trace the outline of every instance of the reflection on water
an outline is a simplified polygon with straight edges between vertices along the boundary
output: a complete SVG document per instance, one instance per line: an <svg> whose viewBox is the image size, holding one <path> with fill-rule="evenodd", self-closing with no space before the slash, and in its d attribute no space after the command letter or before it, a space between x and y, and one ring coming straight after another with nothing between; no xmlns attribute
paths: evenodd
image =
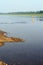
<svg viewBox="0 0 43 65"><path fill-rule="evenodd" d="M34 24L35 23L34 16L32 18L32 23Z"/></svg>
<svg viewBox="0 0 43 65"><path fill-rule="evenodd" d="M2 43L2 45L5 44L4 46L0 47L0 60L5 62L6 63L10 65L43 65L43 20L40 24L40 17L36 16L38 17L34 16L35 17L24 16L11 16L13 15L9 16L8 15L6 16L0 16L0 21L4 23L7 22L5 23L10 22L8 23L13 22L23 22L23 21L28 23L22 24L21 23L19 24L20 23L14 24L0 24L0 28L2 31L2 29L6 31L7 32L9 32L14 33L9 35L8 33L7 36L13 38L11 37L16 37L21 39L21 38L27 41L23 42L19 43L21 42L15 42L17 43L13 42L13 44L11 41L10 45L8 41L8 43L6 42L7 43ZM1 40L1 36L0 38ZM1 46L1 42L0 44Z"/></svg>
<svg viewBox="0 0 43 65"><path fill-rule="evenodd" d="M39 20L42 21L43 21L43 17L39 17Z"/></svg>
<svg viewBox="0 0 43 65"><path fill-rule="evenodd" d="M43 21L43 16L36 16L28 17L30 16L26 17L28 16L6 16L6 18L5 20L5 16L0 16L1 17L2 17L0 20L0 24L26 24L30 23L30 21L34 24L36 20L40 21L38 22ZM18 21L16 19L17 17ZM20 17L20 19L18 18ZM29 19L29 23L28 21ZM3 19L2 20L2 18L3 18ZM31 20L31 18L32 18L32 19ZM6 21L3 21L4 20Z"/></svg>
<svg viewBox="0 0 43 65"><path fill-rule="evenodd" d="M37 19L39 20L39 22L43 21L43 16L39 16Z"/></svg>

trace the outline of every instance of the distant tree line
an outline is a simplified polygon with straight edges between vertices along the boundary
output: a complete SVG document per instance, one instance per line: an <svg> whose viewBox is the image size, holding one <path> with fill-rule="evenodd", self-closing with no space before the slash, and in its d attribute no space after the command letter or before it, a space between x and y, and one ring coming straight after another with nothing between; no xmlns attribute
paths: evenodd
<svg viewBox="0 0 43 65"><path fill-rule="evenodd" d="M36 13L40 13L38 14L43 13L43 11L36 11Z"/></svg>
<svg viewBox="0 0 43 65"><path fill-rule="evenodd" d="M14 12L4 13L0 13L1 14L42 14L43 12L42 10L38 11L35 11L37 12L33 11L27 12L28 11L24 12Z"/></svg>
<svg viewBox="0 0 43 65"><path fill-rule="evenodd" d="M43 11L39 11L33 12L35 11L31 12L33 11L29 12L12 12L12 14L38 14L43 13Z"/></svg>
<svg viewBox="0 0 43 65"><path fill-rule="evenodd" d="M40 13L43 13L43 11L40 11Z"/></svg>

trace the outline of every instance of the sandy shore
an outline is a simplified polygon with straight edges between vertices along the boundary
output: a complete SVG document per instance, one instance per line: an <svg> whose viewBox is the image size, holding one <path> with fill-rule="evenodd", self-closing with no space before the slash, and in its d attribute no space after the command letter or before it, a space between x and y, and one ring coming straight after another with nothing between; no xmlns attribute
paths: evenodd
<svg viewBox="0 0 43 65"><path fill-rule="evenodd" d="M0 42L4 43L5 42L23 42L23 40L19 38L10 37L6 36L2 35L4 36L0 36Z"/></svg>
<svg viewBox="0 0 43 65"><path fill-rule="evenodd" d="M0 46L3 46L5 44L3 43L10 42L24 42L23 39L12 37L8 37L6 33L6 32L0 30Z"/></svg>
<svg viewBox="0 0 43 65"><path fill-rule="evenodd" d="M8 64L2 61L0 61L0 65L8 65Z"/></svg>

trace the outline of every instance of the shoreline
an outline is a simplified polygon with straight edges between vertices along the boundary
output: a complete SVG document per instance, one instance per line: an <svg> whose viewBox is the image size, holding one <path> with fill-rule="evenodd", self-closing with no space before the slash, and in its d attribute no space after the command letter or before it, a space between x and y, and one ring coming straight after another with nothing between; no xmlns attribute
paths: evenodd
<svg viewBox="0 0 43 65"><path fill-rule="evenodd" d="M43 12L42 14L33 14L29 13L31 14L0 14L1 15L8 15L19 16L43 16Z"/></svg>

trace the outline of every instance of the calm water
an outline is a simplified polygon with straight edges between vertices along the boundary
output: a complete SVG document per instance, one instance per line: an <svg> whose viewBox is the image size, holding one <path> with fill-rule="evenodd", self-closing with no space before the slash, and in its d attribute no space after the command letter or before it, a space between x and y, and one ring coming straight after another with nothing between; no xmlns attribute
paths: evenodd
<svg viewBox="0 0 43 65"><path fill-rule="evenodd" d="M43 17L36 17L22 16L13 16L5 15L7 16L2 15L4 16L0 15L0 29L5 31L9 33L6 35L10 36L17 37L21 38L25 40L25 42L21 42L17 43L13 42L15 43L5 43L5 45L1 47L0 48L0 60L2 60L10 65L16 64L17 65L43 65Z"/></svg>

